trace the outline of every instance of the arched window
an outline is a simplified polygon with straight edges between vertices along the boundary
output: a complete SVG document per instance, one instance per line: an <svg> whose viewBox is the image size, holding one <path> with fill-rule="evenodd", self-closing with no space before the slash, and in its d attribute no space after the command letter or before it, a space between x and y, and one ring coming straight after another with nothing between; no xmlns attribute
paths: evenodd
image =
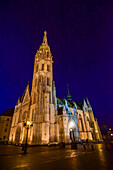
<svg viewBox="0 0 113 170"><path fill-rule="evenodd" d="M38 72L38 63L36 67L36 72Z"/></svg>
<svg viewBox="0 0 113 170"><path fill-rule="evenodd" d="M42 64L42 70L44 70L44 64Z"/></svg>
<svg viewBox="0 0 113 170"><path fill-rule="evenodd" d="M84 131L83 121L81 115L79 115L80 124L81 124L82 131Z"/></svg>
<svg viewBox="0 0 113 170"><path fill-rule="evenodd" d="M50 65L47 65L47 71L50 71Z"/></svg>
<svg viewBox="0 0 113 170"><path fill-rule="evenodd" d="M47 53L47 59L49 56L49 50Z"/></svg>
<svg viewBox="0 0 113 170"><path fill-rule="evenodd" d="M47 76L47 85L50 86L50 80Z"/></svg>

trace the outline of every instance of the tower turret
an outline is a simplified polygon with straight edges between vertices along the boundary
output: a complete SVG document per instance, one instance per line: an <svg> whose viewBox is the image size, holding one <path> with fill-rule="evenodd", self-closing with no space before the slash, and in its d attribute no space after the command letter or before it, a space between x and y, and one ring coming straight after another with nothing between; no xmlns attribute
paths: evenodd
<svg viewBox="0 0 113 170"><path fill-rule="evenodd" d="M52 58L53 58L50 48L47 41L47 33L45 30L42 43L37 51L36 56L35 54L34 69L32 84L32 88L31 92L32 100L31 113L31 115L33 111L32 110L35 110L34 123L34 130L37 130L37 136L35 136L36 143L40 144L47 143L48 143L54 139L55 139L54 123L55 121L55 106L54 106L56 95L54 82L53 84L53 62Z"/></svg>

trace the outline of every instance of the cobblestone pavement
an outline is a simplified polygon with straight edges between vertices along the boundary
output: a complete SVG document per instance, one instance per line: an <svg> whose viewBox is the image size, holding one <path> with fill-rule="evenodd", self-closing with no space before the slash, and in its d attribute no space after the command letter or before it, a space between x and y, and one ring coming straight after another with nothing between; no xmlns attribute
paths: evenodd
<svg viewBox="0 0 113 170"><path fill-rule="evenodd" d="M71 150L71 148L68 144L65 149L60 149L59 146L55 147L34 147L28 148L27 154L25 155L23 154L22 149L23 148L15 146L9 145L0 145L0 170L20 169L31 170L101 170L99 169L106 170L113 170L113 151L111 150L106 150L104 144L95 144L94 147L94 151L92 151L91 146L87 147L85 151L82 146L79 145L77 150Z"/></svg>

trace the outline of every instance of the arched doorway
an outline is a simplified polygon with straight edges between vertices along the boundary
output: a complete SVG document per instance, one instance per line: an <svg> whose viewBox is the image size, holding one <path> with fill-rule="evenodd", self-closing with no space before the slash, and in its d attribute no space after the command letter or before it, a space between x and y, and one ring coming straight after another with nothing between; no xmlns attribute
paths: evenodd
<svg viewBox="0 0 113 170"><path fill-rule="evenodd" d="M15 143L18 144L19 144L20 138L21 127L17 127L15 138Z"/></svg>
<svg viewBox="0 0 113 170"><path fill-rule="evenodd" d="M76 124L74 120L72 118L69 122L69 133L70 139L72 142L76 140Z"/></svg>

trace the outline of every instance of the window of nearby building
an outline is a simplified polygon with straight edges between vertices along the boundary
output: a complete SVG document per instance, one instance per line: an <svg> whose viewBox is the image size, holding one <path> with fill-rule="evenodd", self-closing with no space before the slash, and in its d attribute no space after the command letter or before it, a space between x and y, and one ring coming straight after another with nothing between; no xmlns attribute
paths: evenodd
<svg viewBox="0 0 113 170"><path fill-rule="evenodd" d="M8 123L6 123L6 126L8 126Z"/></svg>
<svg viewBox="0 0 113 170"><path fill-rule="evenodd" d="M42 70L44 70L44 64L42 64Z"/></svg>
<svg viewBox="0 0 113 170"><path fill-rule="evenodd" d="M50 71L50 65L47 65L47 71Z"/></svg>
<svg viewBox="0 0 113 170"><path fill-rule="evenodd" d="M38 64L36 67L36 72L38 72Z"/></svg>
<svg viewBox="0 0 113 170"><path fill-rule="evenodd" d="M50 80L47 76L47 85L50 86Z"/></svg>
<svg viewBox="0 0 113 170"><path fill-rule="evenodd" d="M5 129L5 132L7 132L7 129Z"/></svg>
<svg viewBox="0 0 113 170"><path fill-rule="evenodd" d="M5 140L6 136L5 137L4 135L3 140Z"/></svg>
<svg viewBox="0 0 113 170"><path fill-rule="evenodd" d="M7 118L7 121L9 121L9 118Z"/></svg>

